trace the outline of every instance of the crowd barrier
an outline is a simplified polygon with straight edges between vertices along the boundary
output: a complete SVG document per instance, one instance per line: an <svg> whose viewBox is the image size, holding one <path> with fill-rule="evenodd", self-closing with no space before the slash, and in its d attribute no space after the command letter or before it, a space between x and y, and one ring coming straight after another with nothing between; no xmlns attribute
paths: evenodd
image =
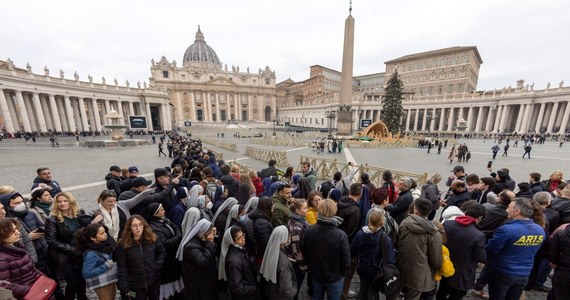
<svg viewBox="0 0 570 300"><path fill-rule="evenodd" d="M261 160L267 162L272 159L276 161L276 166L285 167L291 166L290 165L285 151L277 151L265 149L261 149L247 146L246 148L245 155L249 157Z"/></svg>
<svg viewBox="0 0 570 300"><path fill-rule="evenodd" d="M236 144L228 143L217 141L213 139L200 137L195 137L195 138L200 140L204 143L207 144L220 148L234 152L238 152L238 148Z"/></svg>

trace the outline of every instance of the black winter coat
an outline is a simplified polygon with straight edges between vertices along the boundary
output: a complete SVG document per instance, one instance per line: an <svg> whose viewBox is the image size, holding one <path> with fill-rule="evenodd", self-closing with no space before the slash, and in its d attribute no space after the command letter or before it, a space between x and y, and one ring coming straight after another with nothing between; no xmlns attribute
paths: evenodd
<svg viewBox="0 0 570 300"><path fill-rule="evenodd" d="M478 229L474 223L465 226L456 221L447 221L443 223L448 240L446 245L449 250L450 256L455 272L453 276L449 277L443 277L441 281L445 281L450 286L461 291L467 291L474 287L475 278L478 262L486 262L485 235Z"/></svg>
<svg viewBox="0 0 570 300"><path fill-rule="evenodd" d="M143 196L145 198L141 202L130 210L131 215L138 214L142 216L146 215L146 209L149 204L154 203L161 203L167 212L169 211L172 205L170 195L174 186L168 184L167 188L163 188L159 193L158 189ZM132 188L130 191L123 192L119 197L119 200L125 200L130 199L140 193Z"/></svg>
<svg viewBox="0 0 570 300"><path fill-rule="evenodd" d="M548 259L553 263L557 265L555 272L555 276L559 276L563 281L561 282L568 282L570 279L570 226L567 226L564 230L560 230L553 236L548 249Z"/></svg>
<svg viewBox="0 0 570 300"><path fill-rule="evenodd" d="M256 209L247 216L252 220L253 224L253 242L255 246L255 256L258 258L262 258L263 256L273 229L271 222L267 220L265 216L261 210Z"/></svg>
<svg viewBox="0 0 570 300"><path fill-rule="evenodd" d="M317 223L308 227L305 233L303 245L303 252L313 279L326 284L334 283L344 277L348 273L351 263L350 249L348 239L346 233L334 225L318 220Z"/></svg>
<svg viewBox="0 0 570 300"><path fill-rule="evenodd" d="M467 189L466 189L462 192L460 192L452 191L452 194L447 201L447 205L450 206L455 206L459 207L465 202L470 200L471 199L471 195Z"/></svg>
<svg viewBox="0 0 570 300"><path fill-rule="evenodd" d="M256 299L257 295L257 276L253 265L248 258L247 253L243 250L231 245L228 250L226 257L225 266L226 274L228 281L228 287L232 300L238 300L242 299L247 300Z"/></svg>
<svg viewBox="0 0 570 300"><path fill-rule="evenodd" d="M551 204L551 208L555 209L556 210L560 213L560 224L569 223L570 223L570 199L558 197L557 197L552 200Z"/></svg>
<svg viewBox="0 0 570 300"><path fill-rule="evenodd" d="M143 289L151 286L160 284L160 275L166 255L166 251L160 240L153 242L143 242L142 244L134 243L130 248L126 249L121 245L117 245L116 254L118 269L118 287L121 293L125 294L131 290L136 289Z"/></svg>
<svg viewBox="0 0 570 300"><path fill-rule="evenodd" d="M402 191L401 190L396 202L386 207L386 211L388 211L395 221L399 224L407 217L408 211L410 205L413 201L413 197L410 190Z"/></svg>
<svg viewBox="0 0 570 300"><path fill-rule="evenodd" d="M184 258L182 264L182 276L185 288L184 295L186 300L215 300L219 299L218 292L218 268L215 257L216 247L215 243L202 241L199 237L193 237L184 247Z"/></svg>
<svg viewBox="0 0 570 300"><path fill-rule="evenodd" d="M347 197L344 197L339 200L338 205L337 216L343 218L343 223L338 227L342 230L347 234L349 240L349 244L351 243L360 228L360 223L361 213L359 208L358 203Z"/></svg>
<svg viewBox="0 0 570 300"><path fill-rule="evenodd" d="M180 263L176 258L176 253L182 239L182 235L179 228L169 220L165 218L161 220L155 219L153 218L149 224L166 250L166 257L162 268L167 272L161 272L161 284L164 284L178 280L181 275L181 268Z"/></svg>
<svg viewBox="0 0 570 300"><path fill-rule="evenodd" d="M492 238L496 230L505 223L508 219L506 210L506 206L499 204L484 203L485 211L486 211L485 216L478 225L480 230L485 234L487 241Z"/></svg>
<svg viewBox="0 0 570 300"><path fill-rule="evenodd" d="M114 176L110 173L108 173L105 178L106 182L106 186L108 190L111 190L115 192L117 196L118 197L121 193L121 178L119 177Z"/></svg>

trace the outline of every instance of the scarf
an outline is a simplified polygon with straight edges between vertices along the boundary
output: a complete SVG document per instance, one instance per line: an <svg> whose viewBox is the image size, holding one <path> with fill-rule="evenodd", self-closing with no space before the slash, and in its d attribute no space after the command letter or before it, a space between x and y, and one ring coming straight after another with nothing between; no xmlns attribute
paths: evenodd
<svg viewBox="0 0 570 300"><path fill-rule="evenodd" d="M118 210L116 206L113 207L110 214L101 204L98 204L99 209L101 214L103 218L103 224L108 227L109 231L108 232L111 237L116 240L118 239L118 235L120 228L119 222L120 222L119 217Z"/></svg>
<svg viewBox="0 0 570 300"><path fill-rule="evenodd" d="M281 249L281 245L287 242L289 234L288 229L284 225L280 225L274 229L269 239L268 245L265 250L262 262L260 269L260 273L262 274L265 279L276 284L277 282L277 276L278 262L279 256Z"/></svg>
<svg viewBox="0 0 570 300"><path fill-rule="evenodd" d="M52 203L46 203L39 201L34 201L33 204L45 212L48 216L50 215L50 211Z"/></svg>
<svg viewBox="0 0 570 300"><path fill-rule="evenodd" d="M322 223L327 224L333 225L337 227L341 225L343 221L342 217L334 216L331 218L329 218L319 215L318 214L317 221Z"/></svg>

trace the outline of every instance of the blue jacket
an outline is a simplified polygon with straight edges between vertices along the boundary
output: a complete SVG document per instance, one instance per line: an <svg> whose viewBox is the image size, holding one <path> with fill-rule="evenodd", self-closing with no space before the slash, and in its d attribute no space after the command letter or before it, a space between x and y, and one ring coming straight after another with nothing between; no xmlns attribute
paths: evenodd
<svg viewBox="0 0 570 300"><path fill-rule="evenodd" d="M99 275L104 273L108 271L110 267L105 263L112 258L110 254L99 253L91 250L85 252L83 256L83 262L82 273L84 278L91 278Z"/></svg>
<svg viewBox="0 0 570 300"><path fill-rule="evenodd" d="M546 240L544 229L530 220L511 220L498 228L493 237L487 244L487 257L491 267L494 271L511 276L518 277L525 277L529 276L533 265L535 255L541 246Z"/></svg>
<svg viewBox="0 0 570 300"><path fill-rule="evenodd" d="M372 281L379 270L379 266L382 258L382 251L380 247L382 234L386 234L382 230L372 233L366 225L357 233L351 244L351 257L358 257L358 268L357 270L360 277L368 281ZM387 255L388 253L387 263L392 264L396 264L396 254L391 239L387 235Z"/></svg>

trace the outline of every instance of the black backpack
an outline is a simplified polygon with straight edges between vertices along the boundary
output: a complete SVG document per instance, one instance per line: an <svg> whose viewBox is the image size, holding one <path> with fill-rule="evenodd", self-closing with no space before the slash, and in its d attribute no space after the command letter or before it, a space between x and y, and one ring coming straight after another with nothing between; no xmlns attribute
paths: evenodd
<svg viewBox="0 0 570 300"><path fill-rule="evenodd" d="M368 299L379 299L378 293L381 292L388 296L398 295L402 288L399 269L393 264L387 263L387 256L388 258L386 243L387 239L387 235L382 232L380 243L382 254L382 259L379 267L379 271L374 278L367 292L368 296Z"/></svg>

